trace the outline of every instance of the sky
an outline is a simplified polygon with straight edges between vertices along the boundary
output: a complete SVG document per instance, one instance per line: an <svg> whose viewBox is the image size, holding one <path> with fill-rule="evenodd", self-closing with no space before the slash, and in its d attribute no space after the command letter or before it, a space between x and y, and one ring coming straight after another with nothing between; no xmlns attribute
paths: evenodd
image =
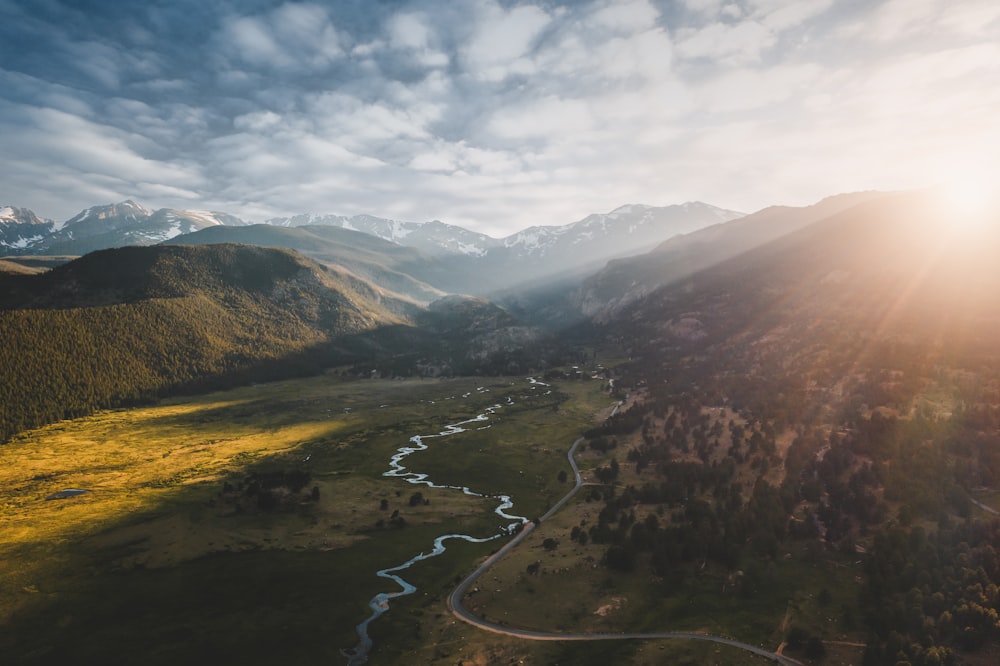
<svg viewBox="0 0 1000 666"><path fill-rule="evenodd" d="M303 2L260 0L0 0L0 205L27 207L45 217L63 221L87 206L133 199L149 207L220 210L254 221L298 213L368 214L415 222L437 219L499 237L535 224L564 224L629 203L664 205L696 200L748 213L772 204L803 205L846 191L908 189L1000 172L1000 4L994 0L624 0L506 2L495 0L347 0Z"/></svg>

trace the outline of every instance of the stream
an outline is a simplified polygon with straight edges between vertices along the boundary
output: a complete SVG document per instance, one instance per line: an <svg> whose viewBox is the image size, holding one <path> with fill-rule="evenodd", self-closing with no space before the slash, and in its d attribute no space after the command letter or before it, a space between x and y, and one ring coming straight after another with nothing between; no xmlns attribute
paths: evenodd
<svg viewBox="0 0 1000 666"><path fill-rule="evenodd" d="M491 427L490 418L499 410L514 403L512 398L507 396L505 404L497 403L487 408L475 417L445 426L445 429L435 434L415 435L409 438L410 445L399 448L389 461L389 469L382 476L401 478L412 484L423 485L433 488L457 490L468 496L497 499L499 503L494 512L504 520L511 521L500 532L486 537L476 537L464 534L448 533L435 538L431 551L418 553L404 563L377 571L376 576L394 581L401 588L392 592L380 592L369 601L370 615L356 627L359 638L357 646L349 653L348 666L358 666L366 662L373 644L368 632L369 625L390 609L389 600L415 593L418 589L398 574L415 564L446 552L445 542L451 539L458 539L473 543L482 543L514 534L519 527L529 522L528 518L506 512L514 506L508 495L493 495L477 492L466 486L440 485L428 479L428 474L411 471L402 463L408 456L429 448L425 441L459 434L473 429L484 430ZM529 377L530 391L549 386ZM476 392L485 394L489 390L481 387ZM472 394L467 392L461 397L466 398Z"/></svg>

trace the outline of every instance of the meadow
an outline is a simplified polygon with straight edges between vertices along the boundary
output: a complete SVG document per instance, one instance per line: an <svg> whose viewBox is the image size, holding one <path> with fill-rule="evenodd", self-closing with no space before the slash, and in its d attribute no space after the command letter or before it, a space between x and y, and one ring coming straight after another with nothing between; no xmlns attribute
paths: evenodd
<svg viewBox="0 0 1000 666"><path fill-rule="evenodd" d="M134 409L109 411L23 433L0 449L0 658L4 663L53 664L72 659L109 663L192 663L345 663L373 595L398 589L374 573L429 550L436 535L455 532L484 537L499 533L509 522L493 513L498 502L384 476L389 458L415 434L430 435L500 404L488 421L471 423L461 435L424 439L430 448L405 458L402 464L440 484L465 485L480 493L512 495L513 513L533 519L548 510L573 484L566 453L575 438L607 416L616 401L594 380L563 381L533 389L525 378L347 379L334 372L314 378L251 386ZM731 574L710 568L669 578L614 572L600 562L606 546L576 543L569 535L574 526L593 524L602 503L585 499L598 485L593 472L624 449L606 453L587 448L577 456L588 486L482 578L465 602L468 608L497 623L545 631L703 631L777 648L791 624L851 644L854 634L842 615L856 613L857 566L850 560L798 551L760 568L753 562L745 573L765 582L754 596L735 594ZM445 554L417 564L403 574L419 591L392 601L390 611L371 624L371 664L422 663L739 664L763 661L733 648L682 640L539 643L490 634L461 623L446 611L444 599L457 583L504 541L474 544L452 539ZM279 486L267 507L247 489L266 479L294 474L308 474L300 492ZM857 646L831 644L825 664L853 663L860 654ZM67 499L45 499L70 487L90 491ZM636 482L630 465L623 465L621 483ZM823 588L832 598L816 601Z"/></svg>
<svg viewBox="0 0 1000 666"><path fill-rule="evenodd" d="M610 400L596 382L574 382L547 392L531 390L525 378L360 380L327 376L254 386L192 398L166 400L153 407L111 411L22 433L0 449L0 649L4 663L54 663L72 658L129 664L140 652L148 663L230 661L265 663L294 658L304 663L339 662L357 640L354 626L368 615L367 602L376 592L394 590L394 583L375 577L374 572L429 549L435 535L457 531L486 537L507 524L492 512L497 502L383 476L390 456L414 434L431 434L501 403L488 429L429 441L431 449L409 457L405 464L441 483L467 485L480 492L511 494L515 512L533 518L565 492L557 473L569 469L564 452ZM421 590L394 603L393 609L370 628L375 644L372 663L389 663L419 642L424 613L443 611L443 594L476 560L498 547L492 543L451 545L447 554L416 566L407 575ZM286 492L276 508L261 510L235 490L267 473L308 472L309 482L301 497ZM90 491L68 499L45 499L70 487ZM418 490L424 501L409 501Z"/></svg>

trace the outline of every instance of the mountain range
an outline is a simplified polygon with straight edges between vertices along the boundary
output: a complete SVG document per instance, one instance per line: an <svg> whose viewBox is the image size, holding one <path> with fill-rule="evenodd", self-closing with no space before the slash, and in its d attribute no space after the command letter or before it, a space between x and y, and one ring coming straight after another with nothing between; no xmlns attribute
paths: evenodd
<svg viewBox="0 0 1000 666"><path fill-rule="evenodd" d="M697 202L661 207L628 204L605 214L592 214L576 222L559 226L535 226L500 239L437 221L423 223L405 222L370 216L304 215L266 220L265 226L293 230L305 229L326 238L330 233L319 229L337 229L366 233L393 245L419 251L417 262L435 266L436 277L428 282L428 287L446 292L483 294L552 275L582 272L600 267L606 261L652 248L668 238L717 223L741 217L741 213ZM90 207L60 224L43 218L28 209L9 207L0 209L0 255L79 255L105 248L163 243L193 244L186 236L214 228L192 242L245 242L246 234L239 229L251 225L235 216L213 211L161 209L153 211L131 200L120 203ZM402 292L411 296L427 290L422 287ZM387 253L394 254L387 244L382 246Z"/></svg>
<svg viewBox="0 0 1000 666"><path fill-rule="evenodd" d="M29 428L107 408L143 404L165 396L324 372L366 383L370 377L511 376L552 378L553 392L603 392L594 405L623 400L608 419L592 420L590 408L567 414L588 440L581 459L590 483L584 523L535 549L558 564L571 555L584 565L564 571L566 585L606 592L611 573L643 617L666 613L679 588L685 617L692 590L722 590L721 602L704 605L710 613L770 597L770 618L759 631L803 663L820 663L825 646L852 647L850 663L967 663L989 663L999 643L1000 522L993 520L1000 461L1000 214L964 217L930 192L862 192L835 196L804 207L772 207L733 220L700 203L660 210L632 206L563 227L541 227L501 240L462 236L466 251L427 240L446 225L409 226L370 218L296 218L273 224L232 224L219 214L149 211L133 203L91 208L59 226L22 209L2 209L14 244L26 250L33 234L95 243L121 233L145 245L97 250L77 258L7 256L0 268L0 444ZM26 627L52 627L71 614L56 604L50 615L26 611L14 618L16 654L72 655L93 642L89 627L48 654L52 633L20 643ZM679 216L668 239L642 247L637 236L605 253L631 252L603 263L585 250L671 216ZM342 469L340 453L355 444L336 429L316 446ZM385 418L396 442L399 426L390 409ZM542 416L525 408L537 436ZM600 359L597 374L579 371ZM511 402L500 416L517 419ZM453 294L492 291L490 298ZM150 244L169 231L169 244Z"/></svg>

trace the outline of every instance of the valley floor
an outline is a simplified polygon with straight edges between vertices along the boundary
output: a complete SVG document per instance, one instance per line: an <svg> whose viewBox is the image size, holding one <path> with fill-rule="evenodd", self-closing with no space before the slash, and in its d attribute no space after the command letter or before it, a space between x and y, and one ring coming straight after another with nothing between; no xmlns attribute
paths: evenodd
<svg viewBox="0 0 1000 666"><path fill-rule="evenodd" d="M83 662L130 663L141 653L145 663L346 663L373 596L398 588L374 573L429 550L436 536L451 532L490 537L509 523L493 512L497 502L384 476L389 458L415 434L431 433L497 406L488 423L453 437L426 441L431 447L406 459L409 470L429 474L436 483L468 486L484 494L509 494L517 515L542 516L573 484L566 451L583 432L605 418L615 403L597 380L558 381L547 391L533 391L524 377L354 381L330 374L315 378L254 386L137 409L106 412L24 433L0 450L0 662L31 664ZM578 455L585 485L579 493L477 582L464 605L490 622L540 631L580 632L697 631L727 636L775 650L781 642L790 611L813 622L823 611L811 597L823 586L835 591L837 604L854 603L857 570L851 562L812 561L803 553L790 553L765 572L769 593L750 599L727 592L725 574L710 569L677 581L611 571L600 563L606 547L570 539L571 528L593 522L601 504L588 501L587 492L598 485L594 475L613 455L590 449ZM727 646L677 640L583 643L535 643L479 631L454 619L444 600L474 566L504 542L449 542L445 553L404 572L418 592L396 600L371 626L371 664L410 663L741 664L764 660ZM857 635L844 634L823 663L858 663ZM45 498L72 487L89 493L55 501Z"/></svg>

